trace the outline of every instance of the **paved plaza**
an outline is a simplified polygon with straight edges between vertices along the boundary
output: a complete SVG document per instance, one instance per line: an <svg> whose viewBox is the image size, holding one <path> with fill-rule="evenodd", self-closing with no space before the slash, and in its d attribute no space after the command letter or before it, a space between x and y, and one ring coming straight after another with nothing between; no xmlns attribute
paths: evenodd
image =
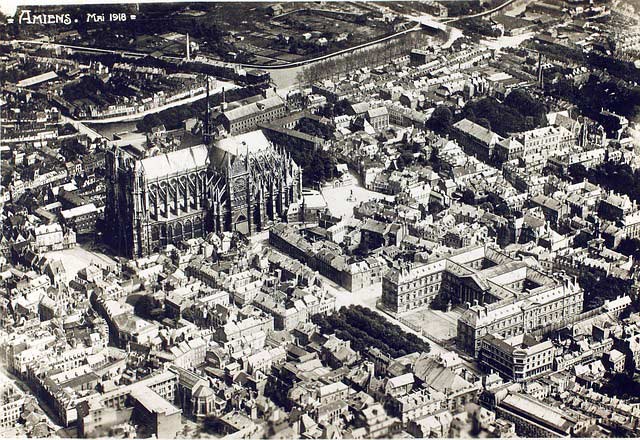
<svg viewBox="0 0 640 440"><path fill-rule="evenodd" d="M352 177L350 184L332 187L332 186L322 188L322 193L329 209L332 215L339 217L347 216L345 217L353 216L353 208L362 202L374 199L386 199L392 201L394 196L388 196L384 194L372 191L362 187L354 173L349 171Z"/></svg>

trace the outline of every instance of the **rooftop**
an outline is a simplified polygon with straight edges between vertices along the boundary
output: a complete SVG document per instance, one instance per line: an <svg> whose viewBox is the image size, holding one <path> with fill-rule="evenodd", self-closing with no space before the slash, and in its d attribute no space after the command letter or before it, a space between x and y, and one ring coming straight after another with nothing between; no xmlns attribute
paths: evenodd
<svg viewBox="0 0 640 440"><path fill-rule="evenodd" d="M208 150L207 146L202 144L190 148L174 151L164 154L143 159L139 162L142 169L147 180L157 179L175 175L183 174L190 171L206 167L208 155Z"/></svg>

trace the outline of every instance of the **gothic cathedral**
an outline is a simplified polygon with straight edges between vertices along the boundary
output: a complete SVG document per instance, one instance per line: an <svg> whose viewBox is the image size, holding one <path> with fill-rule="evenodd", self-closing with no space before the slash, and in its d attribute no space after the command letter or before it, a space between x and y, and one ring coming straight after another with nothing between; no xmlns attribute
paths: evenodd
<svg viewBox="0 0 640 440"><path fill-rule="evenodd" d="M291 207L300 203L302 192L302 172L287 152L271 143L260 130L214 140L208 107L203 127L203 144L154 156L147 156L147 152L131 146L114 147L106 154L106 168L107 198L105 210L106 238L119 254L133 259L161 251L167 244L178 244L184 240L206 236L209 232L237 231L247 235L269 228L271 224L287 220ZM298 212L297 207L292 212Z"/></svg>

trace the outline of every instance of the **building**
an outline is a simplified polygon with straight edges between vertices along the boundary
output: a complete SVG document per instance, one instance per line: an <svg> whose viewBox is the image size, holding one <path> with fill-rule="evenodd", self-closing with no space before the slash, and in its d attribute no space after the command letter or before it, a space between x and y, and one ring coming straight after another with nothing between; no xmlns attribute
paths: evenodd
<svg viewBox="0 0 640 440"><path fill-rule="evenodd" d="M480 347L479 360L482 367L489 371L495 370L506 379L518 382L526 381L548 372L552 370L555 350L552 341L539 342L529 335L520 335L505 339L497 335L489 334L482 339Z"/></svg>
<svg viewBox="0 0 640 440"><path fill-rule="evenodd" d="M458 347L474 355L478 355L481 337L491 333L497 333L506 338L515 336L556 323L560 323L581 312L583 305L583 293L576 281L565 275L551 277L530 266L524 261L514 259L491 246L483 245L461 249L447 256L397 269L389 270L383 277L381 302L383 307L393 313L400 313L430 305L437 297L442 303L464 304L468 308L460 317L458 323Z"/></svg>
<svg viewBox="0 0 640 440"><path fill-rule="evenodd" d="M77 407L78 415L78 434L82 437L103 437L108 435L110 427L119 423L128 422L133 416L142 421L149 427L156 436L163 436L174 437L181 426L181 411L170 402L175 402L178 377L174 372L166 371L155 374L129 385L124 385L82 401Z"/></svg>
<svg viewBox="0 0 640 440"><path fill-rule="evenodd" d="M301 170L286 152L274 146L260 130L220 139L214 142L151 157L145 157L129 147L116 147L107 153L107 198L105 219L114 248L122 254L132 257L142 257L158 251L168 244L179 243L183 240L205 236L208 232L237 231L247 235L267 228L270 223L285 219L290 205L298 202L301 196L302 178ZM211 139L207 133L205 141Z"/></svg>
<svg viewBox="0 0 640 440"><path fill-rule="evenodd" d="M0 395L1 399L0 408L0 428L7 428L14 427L18 421L22 413L23 407L26 401L26 396L18 387L14 382L3 376L0 380Z"/></svg>
<svg viewBox="0 0 640 440"><path fill-rule="evenodd" d="M467 119L463 119L452 125L455 138L463 147L466 152L475 156L484 161L487 161L493 157L495 147L502 139L499 135L486 128Z"/></svg>
<svg viewBox="0 0 640 440"><path fill-rule="evenodd" d="M389 113L386 107L378 107L371 109L367 110L366 114L366 118L371 125L375 130L383 130L389 127Z"/></svg>
<svg viewBox="0 0 640 440"><path fill-rule="evenodd" d="M35 228L32 232L33 237L32 248L36 253L43 253L51 251L60 250L74 246L76 242L76 233L72 230L67 230L65 231L59 223L54 223L47 225L42 225Z"/></svg>
<svg viewBox="0 0 640 440"><path fill-rule="evenodd" d="M464 312L458 320L458 346L466 352L477 356L480 348L480 342L484 336L494 333L504 337L512 337L547 327L558 325L567 322L573 317L581 312L583 308L583 291L575 280L564 277L545 286L541 286L529 292L523 290L519 296L503 299L494 303L480 305L476 303Z"/></svg>
<svg viewBox="0 0 640 440"><path fill-rule="evenodd" d="M73 229L77 235L93 234L95 231L96 222L98 215L98 208L92 203L91 203L62 211L60 214L66 226Z"/></svg>
<svg viewBox="0 0 640 440"><path fill-rule="evenodd" d="M227 133L234 135L251 131L257 129L259 124L267 123L283 117L286 113L286 109L284 101L279 96L275 95L256 102L248 104L229 110L223 110L221 115L217 119L217 123L223 127Z"/></svg>
<svg viewBox="0 0 640 440"><path fill-rule="evenodd" d="M431 56L429 52L419 49L413 49L410 53L410 64L413 66L418 66L426 64L429 60Z"/></svg>
<svg viewBox="0 0 640 440"><path fill-rule="evenodd" d="M439 296L442 290L442 284L447 263L445 259L441 259L408 269L396 270L389 271L383 276L382 283L382 302L386 308L396 313L400 313L414 309L418 307L430 305L437 296Z"/></svg>
<svg viewBox="0 0 640 440"><path fill-rule="evenodd" d="M541 402L529 396L519 393L508 393L495 408L496 416L511 421L515 424L517 435L523 437L551 438L558 437L568 437L572 435L577 424L577 420L567 415L562 411Z"/></svg>

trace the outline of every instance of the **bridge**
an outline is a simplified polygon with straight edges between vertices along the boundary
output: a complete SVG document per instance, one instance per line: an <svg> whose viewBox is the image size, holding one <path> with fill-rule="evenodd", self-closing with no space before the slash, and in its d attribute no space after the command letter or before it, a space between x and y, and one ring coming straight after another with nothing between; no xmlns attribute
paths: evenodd
<svg viewBox="0 0 640 440"><path fill-rule="evenodd" d="M445 32L449 29L447 25L439 21L434 17L430 15L423 15L416 17L406 17L410 19L410 20L419 24L424 28L436 30Z"/></svg>

